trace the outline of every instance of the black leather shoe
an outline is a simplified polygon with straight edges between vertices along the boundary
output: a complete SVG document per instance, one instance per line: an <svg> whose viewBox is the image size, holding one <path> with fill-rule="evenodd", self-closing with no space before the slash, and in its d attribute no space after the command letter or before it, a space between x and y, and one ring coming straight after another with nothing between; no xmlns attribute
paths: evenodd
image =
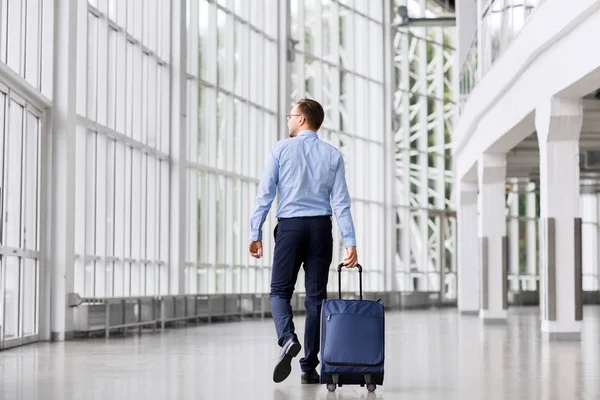
<svg viewBox="0 0 600 400"><path fill-rule="evenodd" d="M319 384L320 382L320 377L318 373L314 370L311 370L313 371L306 372L302 374L301 379L301 383L304 384Z"/></svg>
<svg viewBox="0 0 600 400"><path fill-rule="evenodd" d="M286 342L282 348L280 353L278 362L274 369L273 378L274 382L279 383L286 379L289 375L291 371L291 362L292 358L296 356L301 350L301 346L299 342L295 339L291 339Z"/></svg>

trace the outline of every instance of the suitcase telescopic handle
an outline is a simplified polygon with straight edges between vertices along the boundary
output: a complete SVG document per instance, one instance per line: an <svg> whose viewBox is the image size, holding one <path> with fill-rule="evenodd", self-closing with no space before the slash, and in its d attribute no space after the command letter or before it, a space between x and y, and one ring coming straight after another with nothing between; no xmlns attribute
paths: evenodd
<svg viewBox="0 0 600 400"><path fill-rule="evenodd" d="M360 300L363 300L362 279L362 266L358 263L356 267L358 269L359 273L359 282L360 296ZM344 265L345 264L341 263L338 266L338 283L338 288L339 296L340 300L342 298L341 289L341 272Z"/></svg>

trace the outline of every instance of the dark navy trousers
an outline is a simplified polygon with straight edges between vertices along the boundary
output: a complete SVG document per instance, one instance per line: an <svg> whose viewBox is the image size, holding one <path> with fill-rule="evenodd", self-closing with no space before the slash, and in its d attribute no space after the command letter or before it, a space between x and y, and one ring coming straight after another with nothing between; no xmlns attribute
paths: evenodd
<svg viewBox="0 0 600 400"><path fill-rule="evenodd" d="M326 299L329 268L332 260L332 251L333 245L331 217L305 217L285 219L280 219L274 231L275 242L270 295L271 310L277 333L279 346L283 346L290 338L297 339L293 322L293 317L290 303L300 267L304 266L306 295L305 306L307 311L304 336L304 345L305 357L300 360L301 368L303 372L314 370L319 363L318 357L320 342L320 316L322 299Z"/></svg>

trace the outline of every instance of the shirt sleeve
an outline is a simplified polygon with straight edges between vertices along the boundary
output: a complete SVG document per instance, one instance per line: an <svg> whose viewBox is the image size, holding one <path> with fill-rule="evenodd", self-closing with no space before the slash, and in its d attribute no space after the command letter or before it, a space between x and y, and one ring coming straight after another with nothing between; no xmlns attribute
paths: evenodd
<svg viewBox="0 0 600 400"><path fill-rule="evenodd" d="M348 247L356 246L356 242L354 226L351 211L351 202L347 186L345 175L345 166L343 157L340 156L335 175L331 196L331 200L332 206L345 246Z"/></svg>
<svg viewBox="0 0 600 400"><path fill-rule="evenodd" d="M266 160L266 165L261 176L258 187L255 208L250 223L250 240L254 241L258 241L262 240L262 228L275 197L278 180L279 170L279 163L278 156L275 149L271 149L267 155Z"/></svg>

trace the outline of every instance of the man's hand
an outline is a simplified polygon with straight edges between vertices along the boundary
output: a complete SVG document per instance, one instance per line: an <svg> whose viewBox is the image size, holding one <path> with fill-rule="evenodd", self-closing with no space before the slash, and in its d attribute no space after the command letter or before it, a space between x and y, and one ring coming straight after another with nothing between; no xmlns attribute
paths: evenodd
<svg viewBox="0 0 600 400"><path fill-rule="evenodd" d="M347 268L355 268L358 263L358 258L357 254L356 247L352 246L353 247L347 247L346 250L346 256L344 260L344 266Z"/></svg>
<svg viewBox="0 0 600 400"><path fill-rule="evenodd" d="M251 241L248 248L249 254L253 257L258 259L262 258L263 254L262 245L262 241Z"/></svg>

